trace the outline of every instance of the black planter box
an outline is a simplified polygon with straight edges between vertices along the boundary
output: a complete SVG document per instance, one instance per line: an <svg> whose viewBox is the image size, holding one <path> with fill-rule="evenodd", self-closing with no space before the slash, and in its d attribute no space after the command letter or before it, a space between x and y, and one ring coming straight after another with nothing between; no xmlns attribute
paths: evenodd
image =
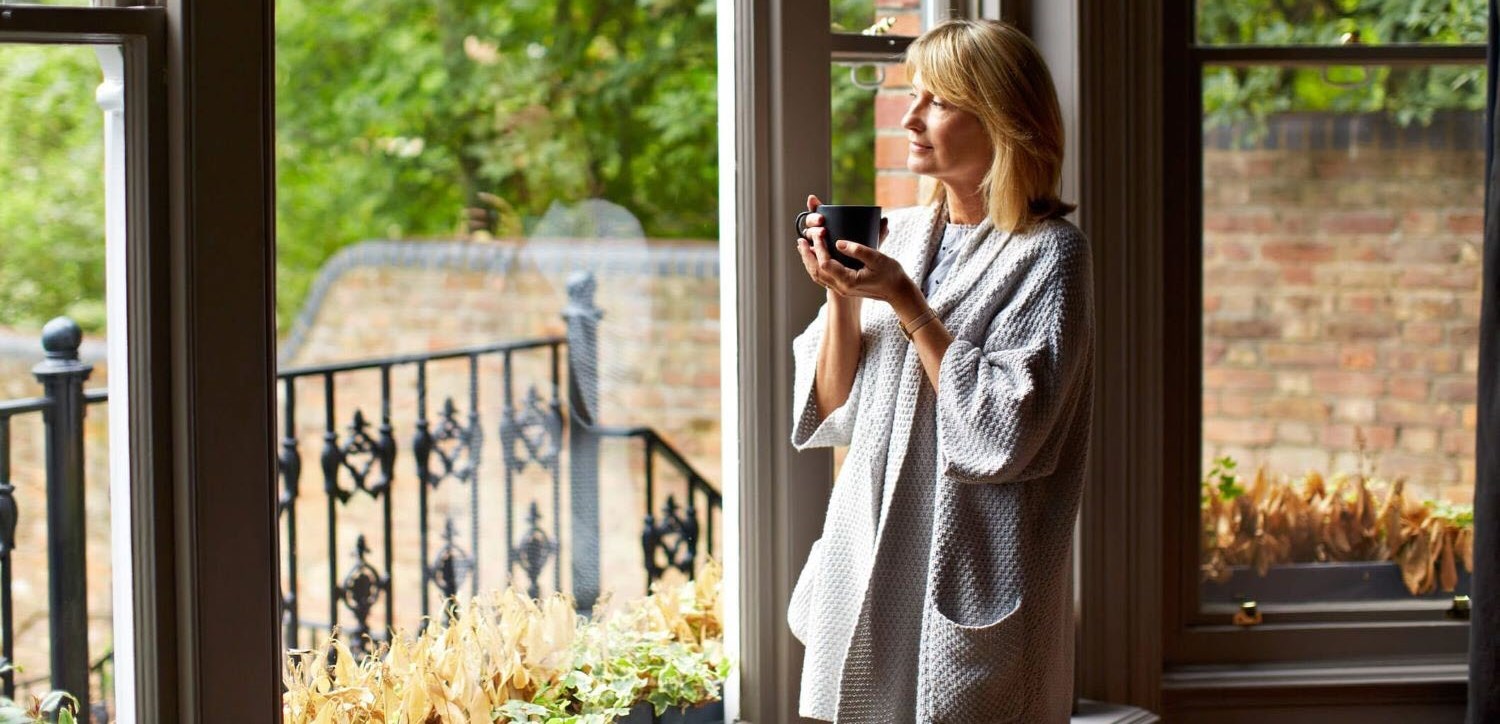
<svg viewBox="0 0 1500 724"><path fill-rule="evenodd" d="M653 707L647 703L637 704L629 715L618 720L618 724L723 724L725 719L724 702L718 701L696 707L685 709L668 709L659 717L655 716Z"/></svg>
<svg viewBox="0 0 1500 724"><path fill-rule="evenodd" d="M1468 595L1470 574L1460 565L1458 585L1453 592L1436 591L1422 596L1413 596L1406 590L1398 564L1388 562L1371 562L1299 563L1272 566L1263 578L1248 566L1232 566L1232 577L1223 584L1205 580L1201 585L1201 604L1237 604L1246 600L1255 600L1259 605L1274 604L1408 600L1445 600L1457 595Z"/></svg>

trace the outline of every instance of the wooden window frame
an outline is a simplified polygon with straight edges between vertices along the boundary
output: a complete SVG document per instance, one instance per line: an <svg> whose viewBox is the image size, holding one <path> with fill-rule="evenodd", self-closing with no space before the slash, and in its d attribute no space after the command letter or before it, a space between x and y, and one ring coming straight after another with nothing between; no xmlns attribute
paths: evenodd
<svg viewBox="0 0 1500 724"><path fill-rule="evenodd" d="M0 6L0 34L17 41L121 45L127 57L126 197L128 250L124 270L127 368L132 583L131 637L118 681L134 683L117 714L121 722L272 721L280 717L280 660L273 444L274 315L271 0L212 3L172 0L138 7Z"/></svg>
<svg viewBox="0 0 1500 724"><path fill-rule="evenodd" d="M1159 455L1150 478L1126 484L1148 521L1161 523L1159 534L1133 530L1135 540L1159 545L1153 573L1159 595L1132 589L1132 599L1159 604L1161 641L1153 653L1159 657L1157 692L1137 692L1157 699L1158 711L1193 722L1237 712L1368 712L1371 706L1389 707L1378 715L1392 721L1461 711L1466 689L1468 624L1447 620L1436 610L1385 611L1331 606L1321 611L1266 613L1266 622L1246 631L1200 613L1198 602L1198 488L1193 482L1201 477L1202 221L1202 68L1211 64L1429 64L1484 61L1484 47L1420 46L1315 47L1197 46L1192 3L1154 3L1160 105L1139 112L1160 114L1145 127L1157 130L1157 185L1162 194L1152 206L1160 232L1156 273L1151 325L1160 353L1143 355L1154 373L1158 407L1150 408L1153 444ZM1225 696L1225 686L1235 687L1236 695Z"/></svg>
<svg viewBox="0 0 1500 724"><path fill-rule="evenodd" d="M1371 605L1308 606L1302 611L1264 612L1266 622L1247 631L1229 624L1229 614L1214 616L1203 612L1199 602L1197 537L1199 502L1197 485L1166 485L1164 500L1168 517L1166 600L1168 662L1182 664L1252 663L1278 661L1333 661L1364 657L1452 657L1455 679L1464 677L1468 637L1468 622L1448 620L1441 604L1391 606ZM1167 451L1166 480L1195 481L1201 477L1202 241L1203 184L1202 163L1202 79L1205 66L1394 65L1483 64L1486 46L1442 45L1300 46L1198 46L1193 5L1185 4L1175 8L1180 26L1166 37L1167 53L1177 55L1182 93L1169 95L1176 101L1166 112L1168 123L1180 123L1180 145L1168 153L1179 158L1187 208L1175 251L1167 253L1166 288L1176 290L1180 313L1166 329L1168 378L1182 381L1172 388L1170 419L1179 425L1166 439L1180 443Z"/></svg>

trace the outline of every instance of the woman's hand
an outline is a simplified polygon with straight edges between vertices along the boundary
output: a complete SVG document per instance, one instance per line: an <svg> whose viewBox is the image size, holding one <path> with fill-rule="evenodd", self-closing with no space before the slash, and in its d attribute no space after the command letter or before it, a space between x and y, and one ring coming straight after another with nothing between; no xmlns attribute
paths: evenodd
<svg viewBox="0 0 1500 724"><path fill-rule="evenodd" d="M804 236L798 239L798 249L809 277L838 296L871 298L890 302L896 299L904 299L920 292L897 260L864 245L845 240L834 241L839 252L865 263L864 269L854 270L846 267L830 255L828 234L820 214L811 213L803 220L807 230ZM815 212L820 203L817 197L810 195L807 202L808 210ZM883 242L888 233L888 221L882 217L880 238Z"/></svg>

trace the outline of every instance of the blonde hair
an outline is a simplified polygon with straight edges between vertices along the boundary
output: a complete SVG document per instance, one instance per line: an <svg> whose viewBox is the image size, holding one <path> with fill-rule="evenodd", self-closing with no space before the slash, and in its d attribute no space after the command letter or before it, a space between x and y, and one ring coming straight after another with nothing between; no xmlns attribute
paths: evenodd
<svg viewBox="0 0 1500 724"><path fill-rule="evenodd" d="M1059 199L1064 148L1064 127L1055 87L1041 54L1031 40L1014 27L1001 22L984 20L949 20L934 27L915 40L907 50L906 61L913 78L919 76L922 87L957 108L974 114L980 121L994 149L994 160L980 186L988 200L988 211L997 228L1021 232L1040 220L1066 215L1076 207ZM935 183L931 202L945 202L945 185Z"/></svg>

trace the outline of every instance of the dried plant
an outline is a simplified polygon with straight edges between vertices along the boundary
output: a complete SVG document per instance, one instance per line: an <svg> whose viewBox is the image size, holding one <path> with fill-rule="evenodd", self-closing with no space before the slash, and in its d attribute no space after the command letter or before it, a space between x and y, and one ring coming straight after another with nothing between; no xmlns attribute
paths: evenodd
<svg viewBox="0 0 1500 724"><path fill-rule="evenodd" d="M587 621L576 614L572 600L559 594L535 601L512 589L467 601L447 623L431 622L414 638L400 632L370 655L357 658L338 634L317 650L289 652L285 664L284 724L452 724L460 722L544 722L560 724L605 724L628 713L637 702L650 702L659 713L672 706L691 706L718 699L729 666L722 650L721 570L710 560L694 579L660 583L649 596Z"/></svg>
<svg viewBox="0 0 1500 724"><path fill-rule="evenodd" d="M1240 480L1233 458L1219 458L1201 484L1202 548L1202 578L1223 583L1232 576L1231 566L1249 566L1263 577L1274 564L1364 561L1393 561L1400 566L1406 587L1415 596L1438 590L1452 592L1458 583L1458 564L1472 571L1473 541L1472 506L1440 504L1434 501L1417 502L1407 497L1404 477L1388 482L1375 476L1367 463L1362 432L1355 432L1360 454L1356 473L1337 473L1330 481L1314 470L1294 482L1283 475L1271 476L1262 465L1247 486Z"/></svg>

